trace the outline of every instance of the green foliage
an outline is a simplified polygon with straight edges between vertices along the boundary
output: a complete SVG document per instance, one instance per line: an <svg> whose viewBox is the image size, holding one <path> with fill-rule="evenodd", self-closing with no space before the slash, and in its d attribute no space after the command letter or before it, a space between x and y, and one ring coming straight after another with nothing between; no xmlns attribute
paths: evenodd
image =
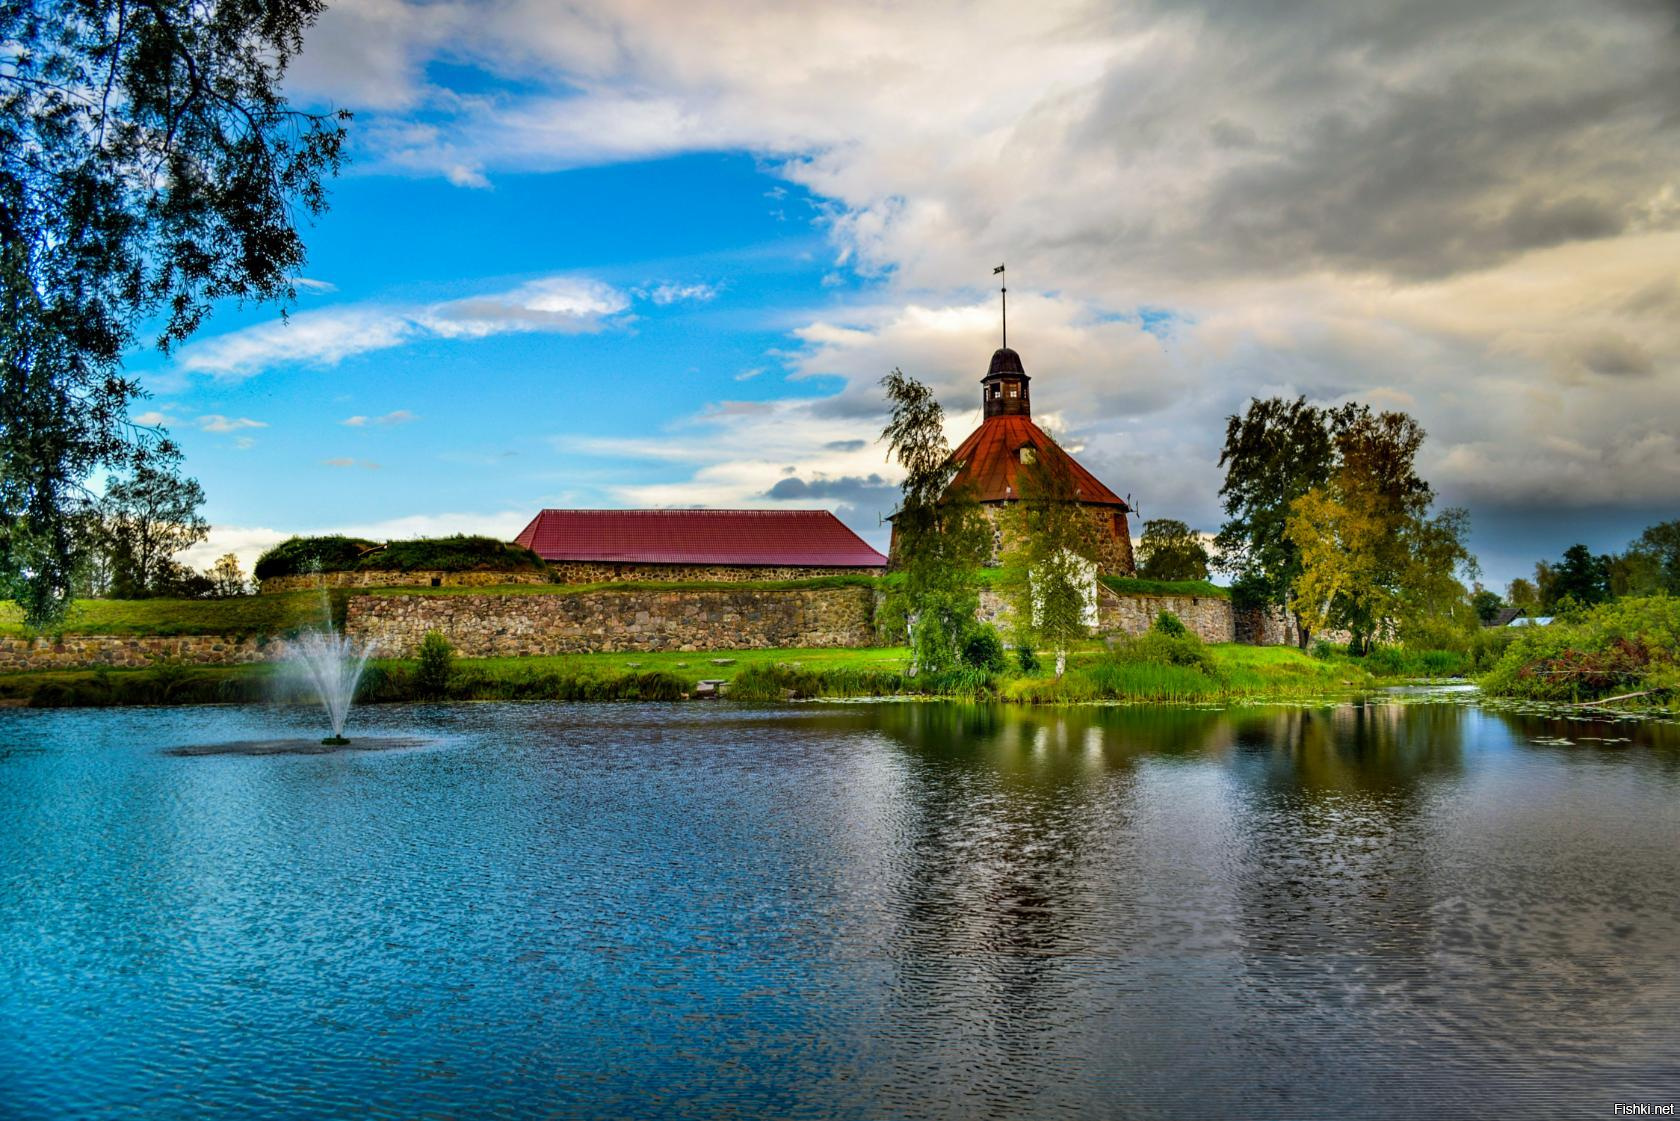
<svg viewBox="0 0 1680 1121"><path fill-rule="evenodd" d="M545 563L528 548L482 536L458 535L440 538L391 541L383 545L363 539L335 536L290 538L261 555L254 569L258 579L323 571L381 571L385 572L440 571L540 572L546 569Z"/></svg>
<svg viewBox="0 0 1680 1121"><path fill-rule="evenodd" d="M1510 606L1522 610L1525 615L1532 614L1539 608L1540 602L1539 594L1535 584L1524 578L1515 578L1508 584L1505 599Z"/></svg>
<svg viewBox="0 0 1680 1121"><path fill-rule="evenodd" d="M1176 615L1166 611L1161 611L1151 625L1152 631L1174 638L1182 637L1188 633L1187 629L1183 623Z"/></svg>
<svg viewBox="0 0 1680 1121"><path fill-rule="evenodd" d="M1561 560L1555 565L1542 563L1536 570L1541 582L1540 593L1542 610L1551 610L1566 599L1583 606L1591 606L1611 598L1610 580L1611 558L1607 555L1594 555L1586 545L1577 543L1566 549Z"/></svg>
<svg viewBox="0 0 1680 1121"><path fill-rule="evenodd" d="M418 652L418 661L414 678L416 688L421 695L429 699L439 699L447 694L452 676L454 656L452 647L445 636L437 630L431 630L424 636Z"/></svg>
<svg viewBox="0 0 1680 1121"><path fill-rule="evenodd" d="M354 568L365 554L378 547L376 542L365 539L339 536L299 537L294 536L265 551L256 562L253 572L256 579L262 580L274 577L307 573L315 571L340 571Z"/></svg>
<svg viewBox="0 0 1680 1121"><path fill-rule="evenodd" d="M895 695L906 691L904 679L897 672L840 667L820 669L782 664L758 664L742 670L728 686L727 697L737 701L778 701L791 697L797 699Z"/></svg>
<svg viewBox="0 0 1680 1121"><path fill-rule="evenodd" d="M1503 600L1498 594L1478 585L1471 597L1471 606L1477 617L1484 625L1493 623L1505 605Z"/></svg>
<svg viewBox="0 0 1680 1121"><path fill-rule="evenodd" d="M1207 581L1171 581L1131 578L1105 574L1098 577L1099 582L1119 595L1181 596L1186 597L1227 599L1232 598L1234 589L1219 586Z"/></svg>
<svg viewBox="0 0 1680 1121"><path fill-rule="evenodd" d="M1206 581L1209 575L1210 556L1201 536L1182 521L1170 519L1154 519L1145 522L1138 552L1138 575L1146 579L1172 581Z"/></svg>
<svg viewBox="0 0 1680 1121"><path fill-rule="evenodd" d="M962 665L996 674L1003 672L1007 664L1003 642L995 627L988 625L977 625L964 638L961 656Z"/></svg>
<svg viewBox="0 0 1680 1121"><path fill-rule="evenodd" d="M1337 462L1328 480L1293 501L1284 536L1296 549L1300 567L1292 592L1292 607L1304 631L1337 628L1351 632L1355 651L1367 651L1381 633L1405 633L1444 618L1471 625L1468 595L1456 574L1476 575L1476 565L1466 546L1468 513L1454 507L1429 518L1432 490L1415 472L1414 461L1425 435L1416 421L1402 413L1372 413L1367 406L1348 405L1330 414Z"/></svg>
<svg viewBox="0 0 1680 1121"><path fill-rule="evenodd" d="M1114 639L1111 648L1112 659L1123 662L1140 662L1164 665L1191 667L1215 679L1219 676L1219 667L1212 653L1197 635L1186 630L1176 635L1154 628L1142 635Z"/></svg>
<svg viewBox="0 0 1680 1121"><path fill-rule="evenodd" d="M1081 502L1072 458L1060 453L1052 441L1020 469L1017 475L1018 500L1007 507L1002 515L1005 543L1003 588L1012 600L1016 629L1056 651L1056 675L1064 671L1066 654L1075 642L1088 635L1087 610L1101 547L1100 529Z"/></svg>
<svg viewBox="0 0 1680 1121"><path fill-rule="evenodd" d="M177 553L206 539L210 526L198 512L206 496L197 481L179 474L180 454L167 444L136 460L129 472L110 481L99 504L103 543L110 555L112 571L112 593L120 598L141 598L178 592L187 574L172 560Z"/></svg>
<svg viewBox="0 0 1680 1121"><path fill-rule="evenodd" d="M889 615L905 619L917 668L936 673L957 664L960 638L971 624L978 602L978 571L991 552L991 526L970 496L950 486L957 470L944 435L943 411L927 387L896 369L881 380L892 412L881 437L904 472L900 508L894 516L894 562L897 578L889 587Z"/></svg>
<svg viewBox="0 0 1680 1121"><path fill-rule="evenodd" d="M1215 540L1220 567L1241 580L1258 603L1288 606L1301 567L1297 548L1285 533L1293 501L1327 482L1336 461L1328 414L1300 397L1291 402L1282 398L1252 399L1243 416L1229 416L1219 466L1227 471L1220 492L1226 519Z"/></svg>
<svg viewBox="0 0 1680 1121"><path fill-rule="evenodd" d="M1024 643L1016 647L1017 662L1021 673L1029 675L1036 673L1040 666L1040 661L1036 651L1030 643Z"/></svg>
<svg viewBox="0 0 1680 1121"><path fill-rule="evenodd" d="M136 428L127 415L144 390L121 369L143 326L155 323L164 350L192 335L217 301L257 302L287 300L304 254L298 223L326 209L322 181L340 167L346 114L312 115L293 111L280 91L283 73L323 6L318 0L250 0L244 2L38 0L0 5L0 568L0 578L34 625L52 623L67 609L86 540L76 528L87 501L86 483L99 469L128 467L144 449L168 446L158 431Z"/></svg>
<svg viewBox="0 0 1680 1121"><path fill-rule="evenodd" d="M1651 689L1671 698L1680 682L1680 597L1656 596L1615 600L1582 612L1575 621L1559 621L1548 627L1523 628L1480 683L1488 694L1554 700L1580 700Z"/></svg>

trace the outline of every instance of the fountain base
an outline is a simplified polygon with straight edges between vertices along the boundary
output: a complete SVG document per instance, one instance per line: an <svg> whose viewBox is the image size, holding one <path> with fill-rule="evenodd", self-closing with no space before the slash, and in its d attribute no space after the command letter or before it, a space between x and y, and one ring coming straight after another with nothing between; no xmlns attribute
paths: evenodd
<svg viewBox="0 0 1680 1121"><path fill-rule="evenodd" d="M324 738L320 741L323 746L347 746L351 741L345 737L337 735L333 735Z"/></svg>

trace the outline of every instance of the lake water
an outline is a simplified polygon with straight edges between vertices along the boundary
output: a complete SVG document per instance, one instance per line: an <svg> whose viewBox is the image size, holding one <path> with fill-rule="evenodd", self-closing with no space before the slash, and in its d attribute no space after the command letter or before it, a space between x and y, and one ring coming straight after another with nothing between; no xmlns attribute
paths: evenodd
<svg viewBox="0 0 1680 1121"><path fill-rule="evenodd" d="M1618 1103L1680 1100L1680 727L1493 714L1467 704L1427 703L1233 711L1139 708L1046 713L933 704L397 707L357 711L349 732L430 738L422 748L312 756L167 756L166 747L321 731L309 710L280 708L0 712L0 1117L1095 1117L1604 1116Z"/></svg>

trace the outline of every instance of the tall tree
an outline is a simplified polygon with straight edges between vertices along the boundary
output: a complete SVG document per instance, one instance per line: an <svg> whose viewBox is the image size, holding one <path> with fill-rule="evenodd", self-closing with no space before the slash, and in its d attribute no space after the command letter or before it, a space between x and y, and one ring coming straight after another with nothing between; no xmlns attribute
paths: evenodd
<svg viewBox="0 0 1680 1121"><path fill-rule="evenodd" d="M1578 543L1567 548L1558 564L1549 566L1551 580L1542 588L1546 608L1553 608L1567 599L1580 606L1589 606L1603 602L1610 597L1610 556L1593 554L1586 544Z"/></svg>
<svg viewBox="0 0 1680 1121"><path fill-rule="evenodd" d="M1220 493L1227 518L1215 539L1220 567L1234 576L1246 593L1267 603L1294 610L1295 586L1301 571L1300 550L1285 532L1294 501L1328 481L1336 459L1328 413L1300 397L1292 402L1282 398L1252 399L1243 415L1229 417L1219 465L1227 471ZM1301 643L1306 645L1307 631L1301 628Z"/></svg>
<svg viewBox="0 0 1680 1121"><path fill-rule="evenodd" d="M1039 450L1017 472L1018 499L1002 514L1006 549L1004 584L1011 594L1015 627L1023 638L1035 638L1055 652L1055 675L1060 678L1065 671L1067 655L1074 642L1089 633L1088 615L1094 606L1096 569L1101 547L1101 529L1081 502L1071 457Z"/></svg>
<svg viewBox="0 0 1680 1121"><path fill-rule="evenodd" d="M1301 571L1295 586L1295 608L1306 629L1344 628L1352 634L1354 646L1363 653L1385 628L1417 626L1423 619L1450 616L1467 604L1467 592L1455 577L1459 570L1474 575L1474 563L1464 543L1468 528L1467 513L1453 508L1429 518L1432 490L1415 472L1415 457L1426 434L1414 419L1402 413L1374 413L1366 406L1346 406L1333 416L1336 465L1327 481L1294 500L1284 536L1300 551Z"/></svg>
<svg viewBox="0 0 1680 1121"><path fill-rule="evenodd" d="M1201 536L1184 522L1172 519L1154 519L1146 522L1138 551L1140 576L1148 579L1169 580L1205 580L1209 577L1210 556Z"/></svg>
<svg viewBox="0 0 1680 1121"><path fill-rule="evenodd" d="M249 593L250 585L241 567L237 556L230 552L219 557L210 568L206 569L204 574L211 584L213 597L222 598L242 596Z"/></svg>
<svg viewBox="0 0 1680 1121"><path fill-rule="evenodd" d="M101 507L114 560L115 588L119 597L140 598L163 594L180 581L181 573L174 559L177 553L205 539L209 527L198 511L205 497L197 480L179 475L179 453L166 445L162 451L139 458L129 475L109 482Z"/></svg>
<svg viewBox="0 0 1680 1121"><path fill-rule="evenodd" d="M1661 591L1671 595L1680 595L1680 519L1649 526L1629 547L1628 554L1643 558L1652 572L1651 587L1637 589L1633 594Z"/></svg>
<svg viewBox="0 0 1680 1121"><path fill-rule="evenodd" d="M1533 582L1519 576L1508 583L1505 599L1510 606L1518 609L1527 614L1538 608L1540 604L1539 594Z"/></svg>
<svg viewBox="0 0 1680 1121"><path fill-rule="evenodd" d="M978 573L991 551L993 528L970 496L951 490L957 469L944 433L943 409L926 386L896 368L882 380L892 415L880 438L888 443L889 455L905 471L899 509L894 516L894 568L900 577L895 599L906 620L913 654L912 671L939 671L956 665L962 634L973 627L978 601Z"/></svg>
<svg viewBox="0 0 1680 1121"><path fill-rule="evenodd" d="M143 392L122 370L121 356L135 343L141 322L156 315L158 347L166 349L191 335L217 300L266 301L292 299L291 276L305 258L298 219L325 209L323 181L340 167L346 114L297 112L278 91L283 73L324 4L319 0L15 0L0 3L0 579L34 624L63 617L80 548L75 519L87 502L86 481L99 469L124 464L160 437L129 424L128 408Z"/></svg>

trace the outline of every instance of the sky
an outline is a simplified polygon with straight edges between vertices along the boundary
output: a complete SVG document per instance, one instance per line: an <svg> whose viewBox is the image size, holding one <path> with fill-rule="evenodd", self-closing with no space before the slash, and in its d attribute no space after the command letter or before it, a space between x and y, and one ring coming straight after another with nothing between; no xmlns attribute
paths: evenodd
<svg viewBox="0 0 1680 1121"><path fill-rule="evenodd" d="M339 530L383 538L464 531L512 536L543 506L827 507L879 547L898 479L877 438L885 418L878 379L895 366L930 384L944 403L953 444L979 421L979 381L999 337L994 265L1008 262L1010 339L1033 377L1035 416L1142 514L1217 530L1223 420L1255 396L1300 395L1410 411L1430 433L1419 462L1443 505L1467 506L1485 581L1497 588L1576 541L1619 550L1648 523L1680 517L1680 15L1673 0L1158 3L777 4L752 0L567 4L544 0L339 0L322 17L285 82L296 105L349 108L351 165L331 187L331 211L305 233L311 256L286 319L273 307L227 307L174 355L136 354L131 364L154 395L135 412L174 433L207 493L212 537L187 558L200 565L231 549L245 561L290 534Z"/></svg>

